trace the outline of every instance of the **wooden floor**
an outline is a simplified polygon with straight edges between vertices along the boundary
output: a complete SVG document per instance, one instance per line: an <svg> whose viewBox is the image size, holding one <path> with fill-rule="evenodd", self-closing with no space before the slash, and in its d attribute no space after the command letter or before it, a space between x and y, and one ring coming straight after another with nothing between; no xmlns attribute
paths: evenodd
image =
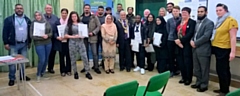
<svg viewBox="0 0 240 96"><path fill-rule="evenodd" d="M49 80L43 80L39 83L36 82L36 68L28 68L26 71L28 76L32 78L31 82L27 82L27 96L103 96L104 91L109 87L114 85L119 84L133 80L137 80L138 81L140 85L146 85L150 77L156 74L158 74L155 69L155 71L153 72L149 72L147 70L145 75L140 75L140 73L138 72L133 72L127 73L126 71L122 72L120 72L118 66L116 66L115 74L107 74L103 73L99 75L92 71L91 69L91 73L93 77L93 80L90 80L86 79L84 74L80 74L80 78L79 80L75 80L72 76L61 77L59 73L59 67L57 64L55 67L56 74L45 74L51 77ZM214 82L210 82L209 89L207 92L202 93L196 92L196 90L190 88L190 86L186 86L178 84L179 79L180 81L180 76L175 76L177 77L170 78L165 91L163 95L166 96L214 96L219 95L212 92L214 89L218 89L218 84ZM17 85L16 85L12 87L8 87L7 82L8 84L8 74L6 73L0 73L0 96L22 96L22 85L20 90L21 91L17 90ZM84 67L78 61L78 70L82 69ZM237 89L235 88L231 88L231 91ZM194 80L195 82L195 77Z"/></svg>

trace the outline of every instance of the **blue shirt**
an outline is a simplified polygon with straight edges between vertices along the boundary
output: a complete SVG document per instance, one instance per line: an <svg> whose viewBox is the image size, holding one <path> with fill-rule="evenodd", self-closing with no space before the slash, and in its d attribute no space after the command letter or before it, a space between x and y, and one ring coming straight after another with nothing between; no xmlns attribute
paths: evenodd
<svg viewBox="0 0 240 96"><path fill-rule="evenodd" d="M27 26L28 28L26 20L24 19L24 15L20 17L15 14L15 29L16 39L15 37L16 41L21 42L25 42L27 39L28 31L27 33L28 29Z"/></svg>

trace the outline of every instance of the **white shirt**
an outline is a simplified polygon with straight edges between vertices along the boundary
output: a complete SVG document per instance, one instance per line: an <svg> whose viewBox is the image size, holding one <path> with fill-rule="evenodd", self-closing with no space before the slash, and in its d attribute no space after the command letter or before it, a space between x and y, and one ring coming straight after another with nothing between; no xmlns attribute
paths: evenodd
<svg viewBox="0 0 240 96"><path fill-rule="evenodd" d="M134 30L134 34L135 38L133 39L137 40L139 44L142 44L141 31L141 23L137 25L136 23ZM138 31L140 32L136 32L137 29L136 29L138 26Z"/></svg>

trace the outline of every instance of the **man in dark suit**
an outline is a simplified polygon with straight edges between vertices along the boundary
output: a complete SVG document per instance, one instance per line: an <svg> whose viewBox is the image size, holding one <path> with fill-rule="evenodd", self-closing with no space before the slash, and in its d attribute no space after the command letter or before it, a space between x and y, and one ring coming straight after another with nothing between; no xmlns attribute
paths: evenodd
<svg viewBox="0 0 240 96"><path fill-rule="evenodd" d="M213 31L214 25L214 23L206 17L207 15L207 8L203 6L200 6L198 9L198 18L195 30L195 34L192 39L191 41L191 45L193 48L193 56L194 72L197 79L196 84L195 84L190 87L195 88L197 88L198 93L199 92L203 92L207 90L208 89L209 75L210 64L211 54L211 43L210 39Z"/></svg>
<svg viewBox="0 0 240 96"><path fill-rule="evenodd" d="M131 70L132 60L130 59L131 57L131 52L130 41L133 37L133 33L130 30L132 26L133 25L129 23L126 17L126 12L122 11L120 13L120 19L116 21L116 24L118 32L117 45L119 53L119 59L120 71L123 71L126 67L127 72L130 72Z"/></svg>
<svg viewBox="0 0 240 96"><path fill-rule="evenodd" d="M144 40L146 40L146 33L143 31L145 31L145 27L144 24L141 23L141 17L140 15L136 15L135 19L135 23L134 23L132 28L131 31L133 34L134 32L134 40L137 40L139 44L139 48L138 52L136 52L132 51L132 61L134 58L134 53L136 53L137 61L137 67L132 71L140 71L141 74L145 74L145 68L144 70L145 62L145 47L143 46L144 44Z"/></svg>

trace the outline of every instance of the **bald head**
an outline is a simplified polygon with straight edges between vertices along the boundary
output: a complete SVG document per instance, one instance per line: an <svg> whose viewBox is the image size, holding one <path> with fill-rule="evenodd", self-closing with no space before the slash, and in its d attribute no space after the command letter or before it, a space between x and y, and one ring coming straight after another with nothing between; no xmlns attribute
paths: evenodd
<svg viewBox="0 0 240 96"><path fill-rule="evenodd" d="M45 7L45 10L46 14L51 15L52 13L52 5L51 4L47 4Z"/></svg>
<svg viewBox="0 0 240 96"><path fill-rule="evenodd" d="M120 16L121 20L125 20L126 18L126 12L125 11L121 11L120 14Z"/></svg>
<svg viewBox="0 0 240 96"><path fill-rule="evenodd" d="M144 12L144 16L145 18L151 13L149 9L145 9Z"/></svg>

